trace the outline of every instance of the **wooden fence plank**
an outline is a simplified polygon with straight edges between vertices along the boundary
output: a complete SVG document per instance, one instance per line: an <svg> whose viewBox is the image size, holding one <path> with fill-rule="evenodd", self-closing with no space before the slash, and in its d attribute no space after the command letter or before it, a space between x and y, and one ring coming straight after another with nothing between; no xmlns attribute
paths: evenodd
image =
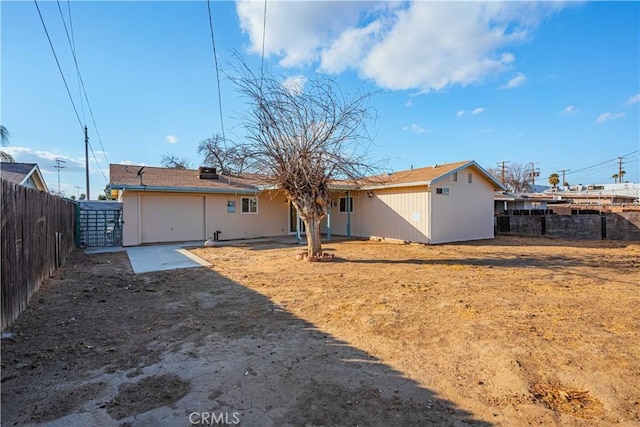
<svg viewBox="0 0 640 427"><path fill-rule="evenodd" d="M0 236L2 240L0 258L0 284L1 330L11 324L26 307L30 298L39 288L44 279L51 276L75 248L76 206L74 202L34 189L24 187L1 179L2 187L1 200L2 218ZM59 245L58 259L56 259L56 245Z"/></svg>

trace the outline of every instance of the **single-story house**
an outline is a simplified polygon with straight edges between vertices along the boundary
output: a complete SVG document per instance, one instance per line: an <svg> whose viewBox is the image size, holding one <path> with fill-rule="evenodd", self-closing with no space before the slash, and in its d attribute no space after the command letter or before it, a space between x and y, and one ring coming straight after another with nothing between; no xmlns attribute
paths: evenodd
<svg viewBox="0 0 640 427"><path fill-rule="evenodd" d="M45 182L41 172L37 164L33 163L0 162L0 177L6 180L26 187L33 188L43 191L48 192L48 188Z"/></svg>
<svg viewBox="0 0 640 427"><path fill-rule="evenodd" d="M204 240L211 238L224 240L276 236L305 232L295 209L282 192L264 185L259 176L251 175L232 176L216 174L212 169L187 170L112 164L110 168L110 188L118 191L118 200L123 203L123 245L128 246L149 243ZM332 187L333 193L329 215L323 222L322 230L324 234L354 237L391 239L432 244L459 241L494 238L494 191L504 190L500 182L474 161L465 161L392 173L366 179L357 184L336 182Z"/></svg>
<svg viewBox="0 0 640 427"><path fill-rule="evenodd" d="M528 194L513 194L505 192L496 192L494 197L495 209L496 214L515 211L547 210L550 204L557 202L559 198L552 195L548 195L536 193Z"/></svg>

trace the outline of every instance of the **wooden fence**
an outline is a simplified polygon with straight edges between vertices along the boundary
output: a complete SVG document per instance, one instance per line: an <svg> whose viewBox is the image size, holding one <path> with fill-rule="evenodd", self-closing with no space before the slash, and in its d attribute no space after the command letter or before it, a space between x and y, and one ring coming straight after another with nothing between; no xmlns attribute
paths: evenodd
<svg viewBox="0 0 640 427"><path fill-rule="evenodd" d="M75 232L76 210L75 203L39 190L24 187L1 179L2 184L1 203L1 233L2 247L0 264L1 330L11 324L26 307L30 298L38 289L43 280L48 277L63 264L66 258L75 248Z"/></svg>

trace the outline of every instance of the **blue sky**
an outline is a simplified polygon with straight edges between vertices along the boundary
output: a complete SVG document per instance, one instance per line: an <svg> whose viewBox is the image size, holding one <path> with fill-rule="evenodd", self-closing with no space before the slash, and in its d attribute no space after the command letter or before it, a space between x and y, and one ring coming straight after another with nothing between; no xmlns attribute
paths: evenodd
<svg viewBox="0 0 640 427"><path fill-rule="evenodd" d="M277 76L307 78L318 72L331 75L348 94L360 87L380 91L371 102L379 117L371 130L376 144L368 155L374 160L384 160L394 170L472 159L489 169L502 160L523 164L534 162L545 185L549 174L569 168L566 178L571 184L609 183L617 168L617 157L624 156L625 180L640 182L640 3L636 2L487 2L267 2L266 28L263 2L211 2L221 87L222 113L227 136L241 142L244 132L238 120L245 106L224 74L238 64L231 53L237 50L256 71L261 65L264 30L265 63ZM85 2L61 0L59 4L68 27L70 9L77 60L99 136L78 85L78 79L57 1L38 2L78 113L74 111L33 1L1 2L1 121L11 134L9 150L18 161L39 163L50 189L57 191L56 157L66 161L60 175L60 189L67 195L84 192L84 148L82 124L88 124L91 147L91 195L94 199L108 182L108 163L159 165L162 154L173 153L199 166L198 142L221 130L216 75L206 2Z"/></svg>

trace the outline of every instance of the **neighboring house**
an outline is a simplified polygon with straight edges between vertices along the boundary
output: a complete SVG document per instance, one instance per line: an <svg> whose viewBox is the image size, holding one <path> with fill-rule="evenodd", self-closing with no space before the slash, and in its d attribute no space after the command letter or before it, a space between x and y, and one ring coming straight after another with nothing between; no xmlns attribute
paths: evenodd
<svg viewBox="0 0 640 427"><path fill-rule="evenodd" d="M496 214L503 213L511 213L514 211L533 211L548 210L548 204L554 203L558 198L548 194L513 194L504 192L500 192L495 194L494 198Z"/></svg>
<svg viewBox="0 0 640 427"><path fill-rule="evenodd" d="M213 169L187 170L121 165L110 165L110 188L118 191L118 200L123 203L123 245L128 246L148 243L203 240L208 238L235 239L276 236L304 231L296 211L281 191L268 189L257 175L232 176L217 175ZM473 160L399 172L367 179L358 185L334 183L329 217L323 221L322 231L327 234L369 238L373 237L433 244L458 241L494 238L494 191L504 190L501 184Z"/></svg>
<svg viewBox="0 0 640 427"><path fill-rule="evenodd" d="M33 163L0 162L0 177L6 180L26 187L33 188L43 191L48 192L48 189L40 170L37 164Z"/></svg>

